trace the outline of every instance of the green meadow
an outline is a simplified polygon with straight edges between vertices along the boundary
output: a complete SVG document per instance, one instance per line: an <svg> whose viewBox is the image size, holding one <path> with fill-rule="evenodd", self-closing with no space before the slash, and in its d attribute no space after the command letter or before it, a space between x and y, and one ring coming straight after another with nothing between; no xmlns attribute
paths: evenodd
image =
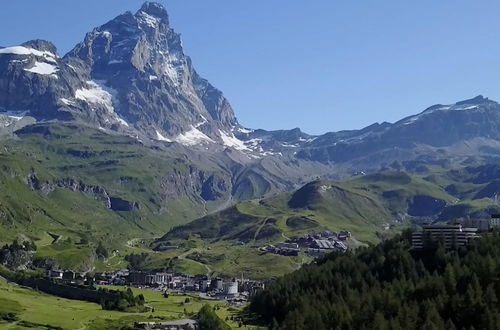
<svg viewBox="0 0 500 330"><path fill-rule="evenodd" d="M161 293L150 290L133 289L134 294L143 294L147 305L151 307L152 311L144 313L128 313L103 310L100 305L82 301L65 299L49 295L27 288L20 287L1 278L0 279L0 316L10 313L14 313L18 319L14 322L0 321L0 329L47 329L51 328L100 330L105 329L119 329L125 326L133 326L134 322L146 321L151 322L158 322L193 317L203 305L208 304L216 308L216 313L233 327L237 327L237 323L232 321L231 317L237 313L238 309L228 308L225 302L202 299L196 296L186 295L171 295L166 299ZM109 287L113 289L126 289L123 287Z"/></svg>

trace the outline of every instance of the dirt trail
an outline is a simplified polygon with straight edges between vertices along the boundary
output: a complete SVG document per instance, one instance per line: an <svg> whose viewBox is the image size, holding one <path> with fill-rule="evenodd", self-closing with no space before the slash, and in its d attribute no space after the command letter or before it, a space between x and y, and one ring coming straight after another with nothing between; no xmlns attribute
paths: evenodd
<svg viewBox="0 0 500 330"><path fill-rule="evenodd" d="M205 264L189 258L186 258L186 256L192 253L197 252L201 252L201 250L202 249L196 248L189 250L179 255L178 258L182 260L188 260L197 264L201 265L205 267L207 271L207 277L210 277L210 275L212 272L212 271L211 267L206 264Z"/></svg>

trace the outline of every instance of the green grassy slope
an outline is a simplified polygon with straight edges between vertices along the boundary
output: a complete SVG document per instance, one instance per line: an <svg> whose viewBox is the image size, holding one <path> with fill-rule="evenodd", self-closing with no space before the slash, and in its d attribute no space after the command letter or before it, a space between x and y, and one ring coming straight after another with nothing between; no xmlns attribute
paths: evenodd
<svg viewBox="0 0 500 330"><path fill-rule="evenodd" d="M418 175L397 171L391 171L353 177L339 182L314 181L291 193L285 193L269 198L244 202L217 213L209 215L173 229L152 245L180 245L180 253L196 260L197 264L182 262L183 269L196 273L204 272L200 265L204 265L214 274L229 276L239 276L243 273L256 278L273 277L290 271L309 261L305 255L293 258L260 253L258 247L281 242L287 239L327 228L336 231L349 229L357 240L368 242L376 242L413 222L446 221L483 214L487 216L499 210L492 196L474 200L479 191L484 191L495 171L488 166L484 169L473 167L457 170L434 168ZM457 191L449 188L453 185L463 187Z"/></svg>
<svg viewBox="0 0 500 330"><path fill-rule="evenodd" d="M64 329L87 329L91 330L112 329L119 329L125 326L132 327L135 322L157 322L180 319L190 317L199 311L204 304L217 305L221 307L217 312L224 319L232 313L223 302L204 300L197 297L189 296L189 303L185 302L187 296L181 295L171 295L165 299L161 293L148 290L133 289L134 294L143 294L148 306L154 307L154 312L140 313L128 313L103 310L100 305L82 301L65 299L41 293L31 289L19 287L0 278L0 316L9 313L14 313L18 319L14 322L0 321L0 329L47 329L47 326L60 327ZM230 321L230 325L236 328L237 324ZM121 289L116 287L110 287L114 289Z"/></svg>
<svg viewBox="0 0 500 330"><path fill-rule="evenodd" d="M335 183L318 181L310 183L291 194L284 194L264 200L245 202L223 211L197 220L186 225L174 228L163 238L167 239L186 238L194 234L204 239L213 241L226 240L240 240L247 242L281 239L283 235L288 236L296 236L308 232L325 228L333 230L349 230L360 240L373 242L377 240L377 232L382 232L387 224L394 224L398 214L405 212L414 196L423 195L450 203L454 200L443 188L420 177L403 172L388 172L378 174L362 176ZM260 235L264 229L264 234Z"/></svg>
<svg viewBox="0 0 500 330"><path fill-rule="evenodd" d="M111 270L126 267L124 256L131 253L148 253L152 256L145 265L149 270L171 267L194 274L207 271L204 263L175 257L201 247L210 260L221 254L227 255L230 262L210 262L211 272L233 276L249 271L261 277L266 276L265 261L271 275L293 270L305 260L272 256L263 258L257 251L257 247L282 241L287 238L325 229L351 231L357 239L366 242L375 242L413 220L414 216L426 216L430 219L446 221L459 217L498 210L492 198L500 187L495 180L500 172L499 165L485 165L447 170L433 166L418 175L395 171L353 177L340 182L319 181L310 183L293 193L284 193L269 198L239 203L224 210L201 218L206 213L225 205L227 199L205 200L193 192L192 182L204 175L219 175L227 179L229 169L222 159L207 160L201 156L195 166L191 159L173 147L146 146L131 137L110 135L98 130L72 124L48 123L25 128L14 138L0 141L0 244L7 243L20 236L34 240L38 247L36 258L50 258L62 267L80 270ZM256 168L234 172L233 198L247 198L257 191L267 191L267 181L260 181ZM102 188L109 197L128 201L132 208L127 211L111 210L103 203ZM180 246L180 250L152 253L149 243L168 232L159 242ZM98 260L94 251L100 242L111 252L106 260ZM219 180L212 188L222 189L224 182Z"/></svg>
<svg viewBox="0 0 500 330"><path fill-rule="evenodd" d="M232 246L237 242L253 248L267 244L280 242L289 237L297 237L306 233L326 229L351 231L356 239L366 242L376 242L381 238L389 235L414 221L446 221L484 212L486 214L499 210L492 198L472 199L479 191L483 191L488 182L478 182L473 178L485 176L472 167L464 171L470 174L458 176L456 170L448 171L440 169L419 175L415 175L400 171L391 171L353 177L340 182L315 181L307 184L293 193L281 194L267 199L244 202L218 213L209 215L173 229L157 242L175 244L179 239L198 238L210 246L216 246L216 252L223 247L239 248ZM208 258L206 262L217 270L231 273L230 267L222 267L222 263ZM448 190L451 184L461 185L468 193L461 195L453 194ZM214 251L206 250L206 256L217 255Z"/></svg>
<svg viewBox="0 0 500 330"><path fill-rule="evenodd" d="M409 220L400 220L399 215L408 205L415 195L425 195L452 203L453 197L449 195L439 186L420 177L402 172L387 172L381 174L356 177L340 182L331 182L317 181L309 183L293 193L280 194L274 197L240 203L228 209L196 220L188 224L176 227L153 245L179 245L186 256L208 267L213 274L239 277L242 273L255 278L275 277L298 268L302 264L311 260L307 256L289 257L262 253L257 248L269 244L276 244L289 238L320 230L329 229L336 231L349 230L357 240L368 242L377 242L382 236L386 236L409 224ZM200 268L191 268L191 272L200 272ZM386 198L389 191L391 198Z"/></svg>
<svg viewBox="0 0 500 330"><path fill-rule="evenodd" d="M97 130L73 125L45 124L21 131L16 138L0 141L0 229L0 244L11 242L15 237L22 236L35 240L39 248L38 257L53 257L62 267L88 269L94 262L94 249L98 242L104 242L108 250L130 251L125 242L136 237L145 238L159 236L171 227L199 217L205 212L205 207L199 197L185 192L177 198L170 197L176 193L164 178L175 175L188 175L192 169L187 163L164 150L148 147L129 137L109 135ZM138 206L128 211L112 210L105 205L99 189L103 189L109 197L121 199ZM60 237L59 242L54 242L54 237Z"/></svg>

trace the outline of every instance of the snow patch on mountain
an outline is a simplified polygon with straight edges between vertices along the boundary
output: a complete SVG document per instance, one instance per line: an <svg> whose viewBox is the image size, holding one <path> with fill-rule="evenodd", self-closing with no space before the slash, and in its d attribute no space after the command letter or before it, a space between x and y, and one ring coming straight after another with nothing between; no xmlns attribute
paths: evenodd
<svg viewBox="0 0 500 330"><path fill-rule="evenodd" d="M203 143L211 142L209 143L216 143L212 139L199 130L193 126L192 125L190 130L178 135L175 139L175 141L187 146L191 146Z"/></svg>
<svg viewBox="0 0 500 330"><path fill-rule="evenodd" d="M287 148L295 148L299 147L299 145L297 144L295 144L283 143L285 142L281 143L281 146Z"/></svg>
<svg viewBox="0 0 500 330"><path fill-rule="evenodd" d="M159 23L158 19L150 15L143 11L141 11L137 13L138 21L150 27L155 28L157 27Z"/></svg>
<svg viewBox="0 0 500 330"><path fill-rule="evenodd" d="M253 132L254 132L254 130L241 127L238 127L237 131L244 134L249 134Z"/></svg>
<svg viewBox="0 0 500 330"><path fill-rule="evenodd" d="M474 104L455 104L453 105L439 105L431 107L427 109L421 113L410 117L403 121L402 124L404 125L408 125L418 120L424 116L440 111L464 111L478 109L480 105Z"/></svg>
<svg viewBox="0 0 500 330"><path fill-rule="evenodd" d="M318 138L316 137L306 139L301 137L297 140L300 142L305 142L307 143L312 142Z"/></svg>
<svg viewBox="0 0 500 330"><path fill-rule="evenodd" d="M247 140L245 143L245 144L254 148L258 147L263 141L263 139L259 138L252 138L254 139Z"/></svg>
<svg viewBox="0 0 500 330"><path fill-rule="evenodd" d="M35 62L34 66L30 68L26 68L23 70L33 73L43 75L48 75L54 78L58 78L56 73L60 70L55 66L51 64L48 63L38 62L39 61Z"/></svg>
<svg viewBox="0 0 500 330"><path fill-rule="evenodd" d="M156 131L157 138L156 139L160 141L171 142L173 141L165 137L157 130Z"/></svg>
<svg viewBox="0 0 500 330"><path fill-rule="evenodd" d="M204 116L200 114L200 116L202 120L202 121L194 125L196 126L193 127L197 128L203 125L208 122L208 121Z"/></svg>
<svg viewBox="0 0 500 330"><path fill-rule="evenodd" d="M27 57L26 59L18 60L19 59L11 60L10 63L25 63L29 62L29 60Z"/></svg>
<svg viewBox="0 0 500 330"><path fill-rule="evenodd" d="M25 117L29 114L29 112L28 110L18 111L10 111L12 110L7 111L3 111L3 109L0 109L0 114L8 117L17 121L18 121Z"/></svg>
<svg viewBox="0 0 500 330"><path fill-rule="evenodd" d="M94 81L87 81L88 88L81 88L76 90L75 95L76 99L77 99L90 103L103 105L109 112L114 112L113 102L113 98L112 94L102 88L99 84Z"/></svg>
<svg viewBox="0 0 500 330"><path fill-rule="evenodd" d="M57 61L57 55L53 53L46 51L40 51L35 49L22 46L12 46L14 47L1 48L0 51L0 55L2 54L21 55L34 55L39 57L43 57L46 61L56 63Z"/></svg>
<svg viewBox="0 0 500 330"><path fill-rule="evenodd" d="M223 143L226 146L234 148L238 150L245 150L250 151L251 149L246 146L243 141L242 141L238 139L231 133L231 134L223 132L224 131L219 130L220 135Z"/></svg>
<svg viewBox="0 0 500 330"><path fill-rule="evenodd" d="M65 98L60 98L59 100L64 104L70 106L76 106L76 102Z"/></svg>
<svg viewBox="0 0 500 330"><path fill-rule="evenodd" d="M122 125L128 127L130 127L129 123L122 118L117 115L117 121Z"/></svg>

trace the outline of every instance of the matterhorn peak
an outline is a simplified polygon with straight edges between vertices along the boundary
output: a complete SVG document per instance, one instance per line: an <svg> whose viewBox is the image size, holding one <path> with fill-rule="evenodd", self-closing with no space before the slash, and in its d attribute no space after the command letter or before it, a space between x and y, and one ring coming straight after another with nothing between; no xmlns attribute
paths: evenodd
<svg viewBox="0 0 500 330"><path fill-rule="evenodd" d="M168 13L164 6L162 4L154 2L145 2L136 14L136 16L144 15L145 14L152 17L156 19L159 19L163 21L167 24L169 23Z"/></svg>
<svg viewBox="0 0 500 330"><path fill-rule="evenodd" d="M61 59L57 56L55 46L48 42L39 40L31 41L21 46L0 49L0 71L9 72L4 79L0 78L0 108L12 110L29 110L34 119L63 118L82 120L99 128L129 133L136 129L136 135L164 142L173 141L191 147L196 144L216 143L226 139L226 144L239 145L231 131L239 126L231 106L219 90L197 74L190 60L184 53L180 36L170 27L167 11L160 3L147 2L135 14L127 12L88 32L83 41ZM15 84L5 83L12 76L19 77Z"/></svg>

